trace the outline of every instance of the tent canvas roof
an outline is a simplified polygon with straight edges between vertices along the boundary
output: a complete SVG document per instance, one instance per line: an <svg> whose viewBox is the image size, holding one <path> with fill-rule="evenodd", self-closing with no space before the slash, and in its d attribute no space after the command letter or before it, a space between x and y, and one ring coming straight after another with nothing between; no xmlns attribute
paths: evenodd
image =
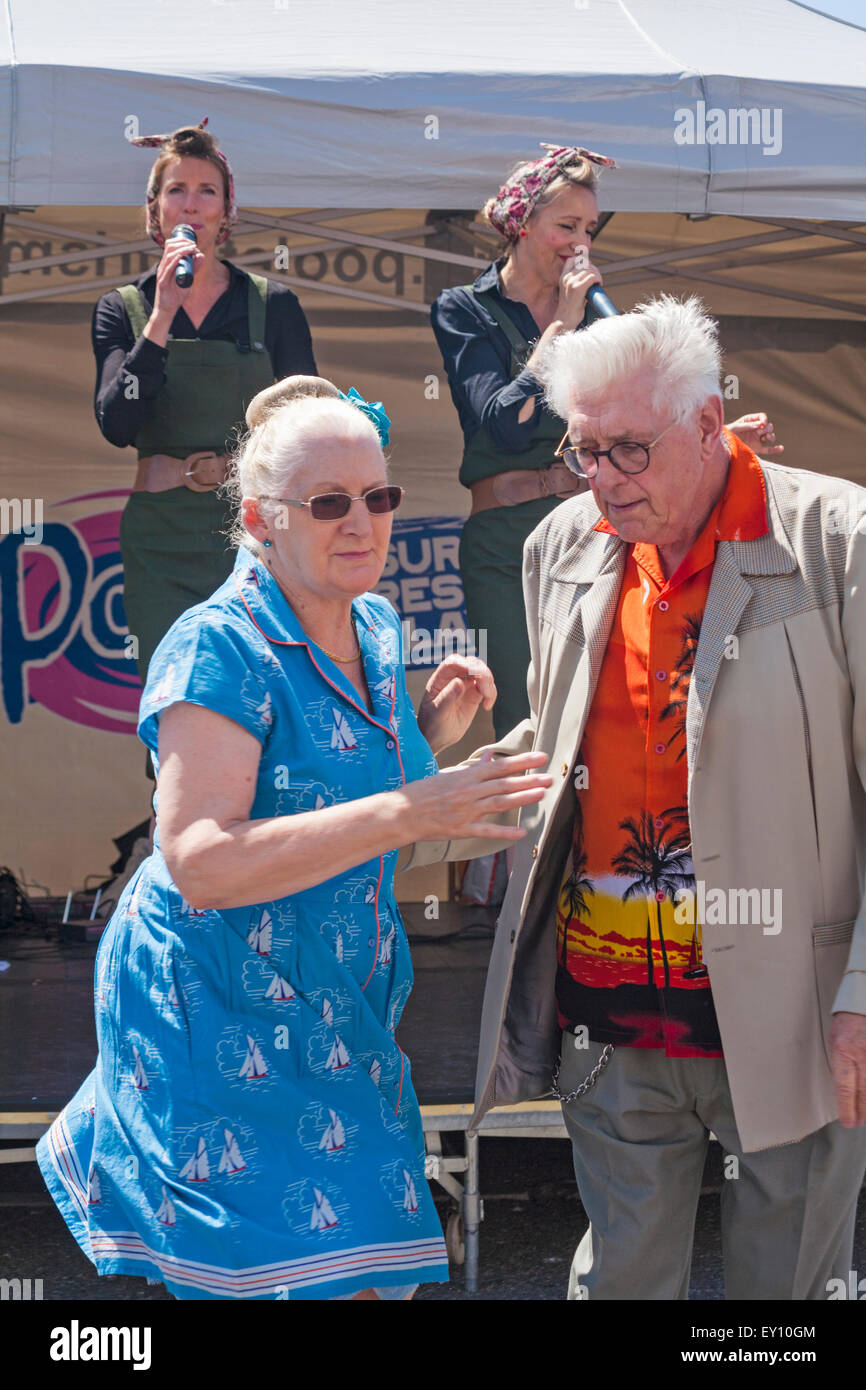
<svg viewBox="0 0 866 1390"><path fill-rule="evenodd" d="M537 0L531 10L516 0L437 0L436 6L407 8L401 0L374 0L361 11L348 0L191 1L176 7L157 0L89 0L73 9L49 0L7 0L0 40L0 123L8 131L0 146L0 201L10 206L138 204L149 152L129 148L130 117L143 134L197 122L205 113L238 172L238 201L253 206L469 207L488 197L492 173L536 153L540 141L578 143L615 155L620 169L605 181L605 203L615 209L862 219L866 205L864 158L866 31L785 0ZM695 143L678 143L675 132L686 133L678 111L695 112ZM732 121L729 111L764 112L764 129ZM723 111L726 120L707 131L705 113Z"/></svg>

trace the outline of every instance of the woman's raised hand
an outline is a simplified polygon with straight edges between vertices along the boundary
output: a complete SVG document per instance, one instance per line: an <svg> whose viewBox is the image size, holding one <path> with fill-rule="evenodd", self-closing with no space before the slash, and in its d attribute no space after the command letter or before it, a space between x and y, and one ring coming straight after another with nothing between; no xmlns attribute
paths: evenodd
<svg viewBox="0 0 866 1390"><path fill-rule="evenodd" d="M451 655L441 662L428 680L418 711L419 727L435 753L458 742L467 731L479 706L489 710L496 701L497 691L491 671L478 657Z"/></svg>
<svg viewBox="0 0 866 1390"><path fill-rule="evenodd" d="M774 426L764 411L743 415L737 420L725 426L732 432L755 453L762 456L784 452L784 446L776 443Z"/></svg>
<svg viewBox="0 0 866 1390"><path fill-rule="evenodd" d="M186 238L178 237L167 240L164 246L161 260L157 269L156 288L153 313L155 317L171 321L190 293L193 285L183 288L177 285L175 279L175 272L180 260L191 255L198 266L206 259L195 243Z"/></svg>
<svg viewBox="0 0 866 1390"><path fill-rule="evenodd" d="M401 791L407 802L407 827L412 836L406 842L477 837L518 840L525 836L526 830L489 821L486 817L511 811L540 800L553 781L552 777L539 771L548 761L548 756L540 751L510 756L495 756L487 752L472 766L447 769L432 777L407 784Z"/></svg>
<svg viewBox="0 0 866 1390"><path fill-rule="evenodd" d="M603 284L601 272L589 260L584 247L579 247L574 256L564 263L559 285L559 297L556 316L566 329L572 331L577 329L585 314L587 293L593 284Z"/></svg>

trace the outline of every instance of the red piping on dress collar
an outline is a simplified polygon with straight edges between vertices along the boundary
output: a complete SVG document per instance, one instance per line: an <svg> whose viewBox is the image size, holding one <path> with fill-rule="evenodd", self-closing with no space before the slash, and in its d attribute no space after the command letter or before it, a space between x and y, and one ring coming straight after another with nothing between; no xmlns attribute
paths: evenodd
<svg viewBox="0 0 866 1390"><path fill-rule="evenodd" d="M272 637L261 628L243 594L236 573L233 569L233 579L239 595L250 619L258 631L272 644L305 646L310 659L319 673L328 684L370 722L394 739L403 785L406 781L399 741L395 730L388 726L383 725L371 715L369 711L354 700L335 684L321 668L312 652L308 641L297 641L289 639L280 639ZM391 710L392 718L396 697L396 678L395 689L391 701ZM365 624L367 631L371 631L369 624Z"/></svg>

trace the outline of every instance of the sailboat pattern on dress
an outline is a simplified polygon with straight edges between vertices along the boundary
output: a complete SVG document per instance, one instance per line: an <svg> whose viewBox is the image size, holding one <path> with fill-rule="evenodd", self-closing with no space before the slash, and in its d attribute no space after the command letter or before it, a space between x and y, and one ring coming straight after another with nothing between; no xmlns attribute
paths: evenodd
<svg viewBox="0 0 866 1390"><path fill-rule="evenodd" d="M97 1065L38 1145L39 1166L71 1230L100 1273L147 1274L181 1298L320 1299L384 1285L447 1279L447 1261L440 1223L424 1175L424 1138L408 1060L393 1036L413 981L407 939L393 890L396 850L290 897L216 911L187 902L173 883L161 850L158 823L154 852L128 884L99 945L96 973ZM262 749L250 819L309 812L401 786L437 771L406 692L397 615L385 600L371 593L354 601L354 613L373 710L366 710L340 668L309 642L265 567L241 548L232 577L207 602L185 613L159 645L141 703L139 731L158 767L159 715L179 699L203 705L233 719L255 737Z"/></svg>

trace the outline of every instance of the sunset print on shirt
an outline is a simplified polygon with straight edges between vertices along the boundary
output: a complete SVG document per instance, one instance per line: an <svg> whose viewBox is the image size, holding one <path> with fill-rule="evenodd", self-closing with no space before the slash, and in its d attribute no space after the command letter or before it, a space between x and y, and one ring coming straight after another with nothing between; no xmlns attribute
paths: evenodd
<svg viewBox="0 0 866 1390"><path fill-rule="evenodd" d="M556 911L557 999L561 1026L586 1026L592 1040L632 1046L663 1048L669 1056L721 1055L721 1043L707 970L701 959L701 925L675 921L677 892L695 889L687 800L688 772L686 717L690 685L719 542L755 540L768 533L766 491L760 461L734 435L725 434L730 461L724 492L676 572L667 575L655 545L642 541L627 545L619 600L602 661L578 756L577 802L571 855L565 869ZM613 525L601 517L594 530L616 537Z"/></svg>
<svg viewBox="0 0 866 1390"><path fill-rule="evenodd" d="M593 777L593 767L580 756L577 764L587 766L589 787L578 792L572 851L557 905L557 995L561 1025L585 1023L593 1040L636 1046L663 1047L671 1054L719 1054L721 1050L706 969L700 955L700 925L675 921L679 892L695 890L687 807L680 805L623 816L622 781L611 787L620 815L613 834L603 779ZM688 691L700 630L700 617L689 613L681 624L677 660L670 679L668 702L659 710L659 724L666 729L666 758L680 763L679 780L685 753L685 714ZM586 834L584 804L589 810L602 835Z"/></svg>

